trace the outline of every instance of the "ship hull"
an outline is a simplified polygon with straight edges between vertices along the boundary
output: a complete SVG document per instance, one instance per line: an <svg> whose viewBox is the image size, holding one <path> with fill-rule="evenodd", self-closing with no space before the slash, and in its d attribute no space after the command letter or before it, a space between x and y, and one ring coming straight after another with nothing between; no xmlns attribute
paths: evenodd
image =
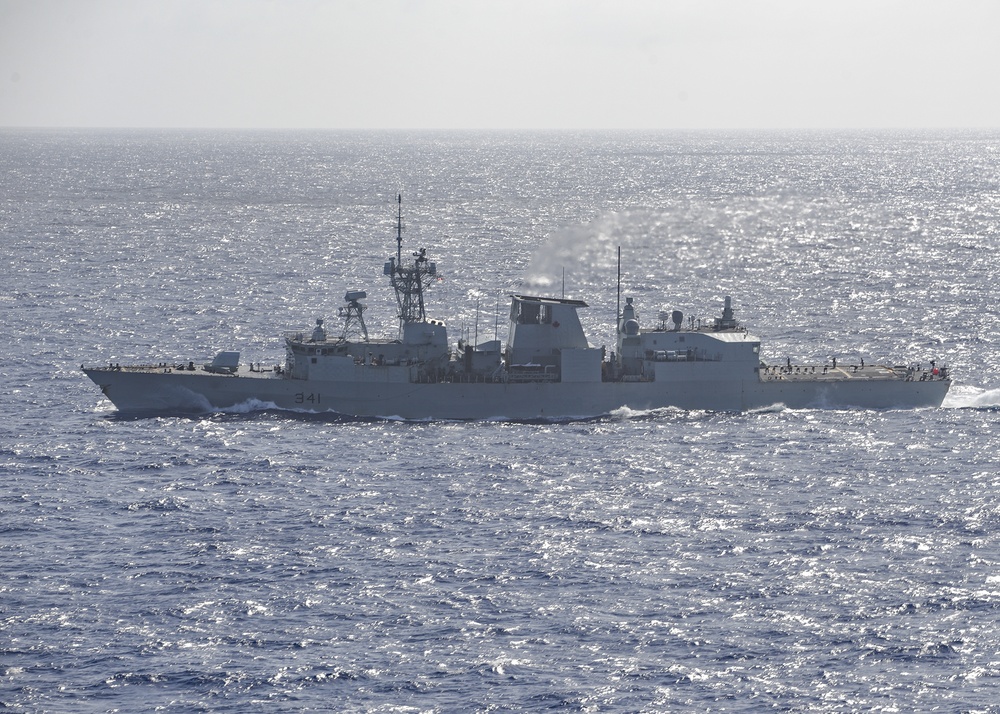
<svg viewBox="0 0 1000 714"><path fill-rule="evenodd" d="M84 370L120 412L134 414L200 413L237 408L269 408L334 413L355 417L470 420L495 418L519 420L584 418L604 415L621 408L644 410L671 407L686 410L737 411L761 409L779 405L796 409L905 409L941 406L951 380L853 379L801 379L792 381L751 379L689 379L665 382L620 382L436 383L300 380L272 372L258 373L242 368L234 375L147 369L89 369Z"/></svg>

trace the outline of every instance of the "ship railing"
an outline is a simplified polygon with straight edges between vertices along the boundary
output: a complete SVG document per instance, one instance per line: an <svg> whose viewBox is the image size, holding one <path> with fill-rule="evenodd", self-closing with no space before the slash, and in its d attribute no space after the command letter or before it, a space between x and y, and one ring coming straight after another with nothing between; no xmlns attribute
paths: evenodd
<svg viewBox="0 0 1000 714"><path fill-rule="evenodd" d="M500 384L505 382L504 376L500 374L484 374L480 373L472 374L455 373L448 376L443 381L454 383L469 384Z"/></svg>
<svg viewBox="0 0 1000 714"><path fill-rule="evenodd" d="M555 382L559 382L560 376L557 372L528 372L510 371L507 375L507 383Z"/></svg>
<svg viewBox="0 0 1000 714"><path fill-rule="evenodd" d="M192 362L160 362L155 364L151 363L135 364L131 364L109 363L97 365L81 365L81 369L112 371L122 371L147 372L163 370L170 371L196 371L200 369L201 365L196 365Z"/></svg>
<svg viewBox="0 0 1000 714"><path fill-rule="evenodd" d="M834 367L828 364L822 365L802 365L786 364L770 365L762 362L757 371L762 381L816 379L834 381L850 379L881 381L901 380L910 381L933 381L949 379L949 372L947 367L921 369L919 366L891 365L877 363L871 364L844 364Z"/></svg>
<svg viewBox="0 0 1000 714"><path fill-rule="evenodd" d="M111 371L148 371L162 368L174 365L154 364L132 364L106 363L98 365L94 364L85 365L81 365L81 369Z"/></svg>

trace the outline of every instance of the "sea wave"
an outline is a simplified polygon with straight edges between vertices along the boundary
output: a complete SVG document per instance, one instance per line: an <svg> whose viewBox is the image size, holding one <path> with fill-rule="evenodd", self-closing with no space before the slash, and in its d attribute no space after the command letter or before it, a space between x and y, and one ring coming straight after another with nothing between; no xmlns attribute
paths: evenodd
<svg viewBox="0 0 1000 714"><path fill-rule="evenodd" d="M971 386L960 385L952 387L942 406L946 408L960 409L964 408L985 409L1000 407L1000 389L987 389Z"/></svg>

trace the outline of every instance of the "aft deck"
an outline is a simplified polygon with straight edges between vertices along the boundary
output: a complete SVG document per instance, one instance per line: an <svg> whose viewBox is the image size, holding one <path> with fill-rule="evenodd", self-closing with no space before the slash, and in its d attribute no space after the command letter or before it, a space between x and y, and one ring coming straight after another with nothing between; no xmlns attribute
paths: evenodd
<svg viewBox="0 0 1000 714"><path fill-rule="evenodd" d="M787 365L762 365L759 371L761 381L826 381L863 380L932 381L949 380L947 367L912 365L867 365L863 364L831 365Z"/></svg>

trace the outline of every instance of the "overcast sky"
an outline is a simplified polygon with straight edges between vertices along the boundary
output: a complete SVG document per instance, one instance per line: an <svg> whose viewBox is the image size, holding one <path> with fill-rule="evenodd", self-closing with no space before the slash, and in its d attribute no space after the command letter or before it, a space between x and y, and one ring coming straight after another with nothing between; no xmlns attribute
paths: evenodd
<svg viewBox="0 0 1000 714"><path fill-rule="evenodd" d="M1000 127L1000 2L994 0L311 0L0 0L0 126L312 128L625 129Z"/></svg>

